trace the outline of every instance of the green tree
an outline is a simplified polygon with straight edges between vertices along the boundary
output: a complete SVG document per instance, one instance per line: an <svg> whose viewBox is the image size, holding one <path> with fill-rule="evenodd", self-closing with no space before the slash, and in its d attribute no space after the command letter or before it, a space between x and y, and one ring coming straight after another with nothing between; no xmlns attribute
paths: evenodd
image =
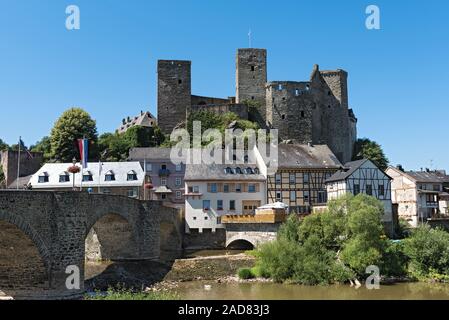
<svg viewBox="0 0 449 320"><path fill-rule="evenodd" d="M1 138L0 141L0 151L8 150L9 147L8 144L6 144Z"/></svg>
<svg viewBox="0 0 449 320"><path fill-rule="evenodd" d="M381 146L376 142L366 138L358 139L355 144L354 149L354 153L353 160L357 160L365 158L370 160L377 165L380 169L384 170L388 167L389 161L384 152Z"/></svg>
<svg viewBox="0 0 449 320"><path fill-rule="evenodd" d="M4 171L3 173L3 168L4 167L0 166L0 189L2 189L6 187L5 178Z"/></svg>
<svg viewBox="0 0 449 320"><path fill-rule="evenodd" d="M78 139L85 138L89 140L91 144L89 155L89 159L95 159L98 154L98 150L96 149L97 137L97 132L96 123L87 112L80 108L71 108L64 112L55 124L51 131L50 139L51 145L51 158L59 162L71 162L74 157L79 158L79 154L76 142Z"/></svg>
<svg viewBox="0 0 449 320"><path fill-rule="evenodd" d="M33 146L30 146L30 150L33 152L39 152L43 153L43 160L44 162L48 162L51 158L51 142L50 137L46 136L45 136Z"/></svg>

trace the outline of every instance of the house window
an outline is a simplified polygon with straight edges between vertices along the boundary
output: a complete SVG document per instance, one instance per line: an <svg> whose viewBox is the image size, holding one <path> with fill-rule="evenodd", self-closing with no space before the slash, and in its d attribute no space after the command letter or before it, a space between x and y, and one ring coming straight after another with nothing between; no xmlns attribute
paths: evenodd
<svg viewBox="0 0 449 320"><path fill-rule="evenodd" d="M229 210L234 211L235 211L235 200L230 200L229 205Z"/></svg>
<svg viewBox="0 0 449 320"><path fill-rule="evenodd" d="M150 163L146 163L145 165L146 169L145 167L146 172L152 172L152 164Z"/></svg>
<svg viewBox="0 0 449 320"><path fill-rule="evenodd" d="M210 200L203 200L203 211L207 211L210 210Z"/></svg>
<svg viewBox="0 0 449 320"><path fill-rule="evenodd" d="M378 192L379 196L384 196L385 192L385 190L384 185L379 185L378 188L379 189Z"/></svg>
<svg viewBox="0 0 449 320"><path fill-rule="evenodd" d="M69 174L65 173L63 175L62 173L59 177L59 182L62 183L66 182L70 182L70 178Z"/></svg>
<svg viewBox="0 0 449 320"><path fill-rule="evenodd" d="M167 168L167 167L164 163L162 166L161 164L161 169L164 170L168 169Z"/></svg>
<svg viewBox="0 0 449 320"><path fill-rule="evenodd" d="M290 201L292 202L296 202L296 191L290 191Z"/></svg>
<svg viewBox="0 0 449 320"><path fill-rule="evenodd" d="M276 201L280 201L278 202L282 201L282 193L279 191L277 191L276 194Z"/></svg>
<svg viewBox="0 0 449 320"><path fill-rule="evenodd" d="M211 185L210 192L213 193L217 193L217 185L218 184L214 183L212 184Z"/></svg>
<svg viewBox="0 0 449 320"><path fill-rule="evenodd" d="M300 93L299 89L295 89L295 94L297 97Z"/></svg>
<svg viewBox="0 0 449 320"><path fill-rule="evenodd" d="M253 66L251 66L251 71L255 71L255 67Z"/></svg>
<svg viewBox="0 0 449 320"><path fill-rule="evenodd" d="M182 165L181 164L177 164L175 170L177 172L181 172L182 170Z"/></svg>
<svg viewBox="0 0 449 320"><path fill-rule="evenodd" d="M84 174L83 177L83 182L88 182L93 181L93 177L92 174Z"/></svg>
<svg viewBox="0 0 449 320"><path fill-rule="evenodd" d="M182 84L182 79L178 79L178 84Z"/></svg>
<svg viewBox="0 0 449 320"><path fill-rule="evenodd" d="M326 203L327 201L326 196L326 192L324 191L318 191L318 203Z"/></svg>
<svg viewBox="0 0 449 320"><path fill-rule="evenodd" d="M353 186L354 192L353 191L354 195L356 195L360 193L360 185L358 184L354 184L354 188Z"/></svg>
<svg viewBox="0 0 449 320"><path fill-rule="evenodd" d="M47 173L44 173L44 174L38 177L38 183L45 183L49 182L49 177Z"/></svg>
<svg viewBox="0 0 449 320"><path fill-rule="evenodd" d="M181 191L176 191L175 195L176 197L176 199L181 199L182 195Z"/></svg>
<svg viewBox="0 0 449 320"><path fill-rule="evenodd" d="M161 186L166 186L167 184L167 179L165 177L161 177L160 180Z"/></svg>
<svg viewBox="0 0 449 320"><path fill-rule="evenodd" d="M228 193L229 193L229 185L228 184L224 184L223 187L223 192Z"/></svg>
<svg viewBox="0 0 449 320"><path fill-rule="evenodd" d="M196 220L197 218L198 217L193 217L193 220Z"/></svg>
<svg viewBox="0 0 449 320"><path fill-rule="evenodd" d="M304 173L303 176L303 180L305 184L309 183L309 173Z"/></svg>
<svg viewBox="0 0 449 320"><path fill-rule="evenodd" d="M433 185L433 191L440 191L440 185Z"/></svg>
<svg viewBox="0 0 449 320"><path fill-rule="evenodd" d="M371 185L367 185L366 188L366 194L371 196L372 194L372 185L370 184Z"/></svg>
<svg viewBox="0 0 449 320"><path fill-rule="evenodd" d="M105 194L110 194L111 192L112 191L108 188L102 188L102 193Z"/></svg>
<svg viewBox="0 0 449 320"><path fill-rule="evenodd" d="M278 172L275 176L275 183L277 184L281 184L281 174L278 174Z"/></svg>
<svg viewBox="0 0 449 320"><path fill-rule="evenodd" d="M206 216L205 215L204 220L208 220L208 217Z"/></svg>
<svg viewBox="0 0 449 320"><path fill-rule="evenodd" d="M182 182L182 181L181 177L176 177L176 178L175 182L176 186L181 186Z"/></svg>
<svg viewBox="0 0 449 320"><path fill-rule="evenodd" d="M137 180L137 176L136 172L132 171L130 171L129 173L128 171L127 177L127 181L135 181Z"/></svg>
<svg viewBox="0 0 449 320"><path fill-rule="evenodd" d="M138 192L137 188L130 188L132 189L128 189L127 193L128 197L135 198L139 197L138 196Z"/></svg>
<svg viewBox="0 0 449 320"><path fill-rule="evenodd" d="M304 203L307 204L309 203L309 191L304 191Z"/></svg>
<svg viewBox="0 0 449 320"><path fill-rule="evenodd" d="M112 171L108 171L105 176L105 181L115 181L115 175Z"/></svg>
<svg viewBox="0 0 449 320"><path fill-rule="evenodd" d="M282 84L279 84L278 86L278 90L282 90L283 88Z"/></svg>
<svg viewBox="0 0 449 320"><path fill-rule="evenodd" d="M290 184L296 184L296 174L292 173L290 173L289 178Z"/></svg>
<svg viewBox="0 0 449 320"><path fill-rule="evenodd" d="M239 192L238 193L242 192L242 185L240 184L236 184L235 192Z"/></svg>
<svg viewBox="0 0 449 320"><path fill-rule="evenodd" d="M256 185L254 184L249 184L248 187L248 192L251 193L255 193L256 191Z"/></svg>
<svg viewBox="0 0 449 320"><path fill-rule="evenodd" d="M199 186L193 186L193 192L195 193L199 193Z"/></svg>
<svg viewBox="0 0 449 320"><path fill-rule="evenodd" d="M167 196L166 194L161 194L161 199L164 200L168 197Z"/></svg>
<svg viewBox="0 0 449 320"><path fill-rule="evenodd" d="M223 200L217 200L217 210L223 210Z"/></svg>

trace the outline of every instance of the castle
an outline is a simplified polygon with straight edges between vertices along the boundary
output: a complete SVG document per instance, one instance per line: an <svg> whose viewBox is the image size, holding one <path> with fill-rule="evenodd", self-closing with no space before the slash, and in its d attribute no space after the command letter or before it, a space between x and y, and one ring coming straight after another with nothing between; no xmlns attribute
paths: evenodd
<svg viewBox="0 0 449 320"><path fill-rule="evenodd" d="M267 49L246 48L237 50L236 63L236 96L225 99L221 98L199 96L191 94L191 62L178 60L158 60L158 120L159 126L164 133L169 134L175 128L185 123L186 117L191 111L208 110L220 113L231 111L237 114L241 118L259 122L262 127L278 129L280 139L302 144L326 144L341 162L345 163L351 160L357 133L356 127L357 121L352 109L348 107L347 78L347 72L340 69L329 71L320 71L318 65L314 66L309 81L267 81Z"/></svg>

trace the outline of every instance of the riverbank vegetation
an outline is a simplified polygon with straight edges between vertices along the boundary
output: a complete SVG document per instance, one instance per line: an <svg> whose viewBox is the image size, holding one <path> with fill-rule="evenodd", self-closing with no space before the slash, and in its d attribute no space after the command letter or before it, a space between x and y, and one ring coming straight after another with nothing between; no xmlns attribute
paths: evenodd
<svg viewBox="0 0 449 320"><path fill-rule="evenodd" d="M384 213L382 202L363 194L355 196L350 195L329 202L328 210L322 213L313 214L301 219L292 214L288 220L279 230L277 240L263 245L253 253L257 256L256 268L248 269L252 274L248 276L248 271L242 272L245 277L253 277L262 276L271 278L277 282L287 282L308 285L342 283L366 278L372 273L367 273L367 267L373 265L378 267L382 278L403 278L443 280L449 279L449 234L443 230L422 226L412 231L407 238L400 241L391 241L385 234L381 218Z"/></svg>
<svg viewBox="0 0 449 320"><path fill-rule="evenodd" d="M179 300L180 298L176 293L165 291L146 292L134 291L122 288L110 288L105 292L97 292L93 295L89 295L84 298L87 300Z"/></svg>

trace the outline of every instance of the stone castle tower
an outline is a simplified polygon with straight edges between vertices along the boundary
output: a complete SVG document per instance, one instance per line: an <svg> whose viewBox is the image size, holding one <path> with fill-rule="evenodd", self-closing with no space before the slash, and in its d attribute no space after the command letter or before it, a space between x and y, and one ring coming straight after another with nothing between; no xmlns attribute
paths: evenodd
<svg viewBox="0 0 449 320"><path fill-rule="evenodd" d="M303 144L327 144L341 162L344 163L351 160L357 134L356 129L357 120L352 110L348 107L347 74L344 70L320 71L318 65L314 66L309 81L277 81L267 82L267 51L263 49L238 49L236 57L236 96L225 99L191 95L191 61L181 61L159 60L158 65L158 117L159 125L164 133L170 133L176 126L185 121L187 114L192 111L207 110L219 113L233 111L242 118L256 120L264 127L278 129L280 139ZM253 102L256 109L250 109L247 102Z"/></svg>

